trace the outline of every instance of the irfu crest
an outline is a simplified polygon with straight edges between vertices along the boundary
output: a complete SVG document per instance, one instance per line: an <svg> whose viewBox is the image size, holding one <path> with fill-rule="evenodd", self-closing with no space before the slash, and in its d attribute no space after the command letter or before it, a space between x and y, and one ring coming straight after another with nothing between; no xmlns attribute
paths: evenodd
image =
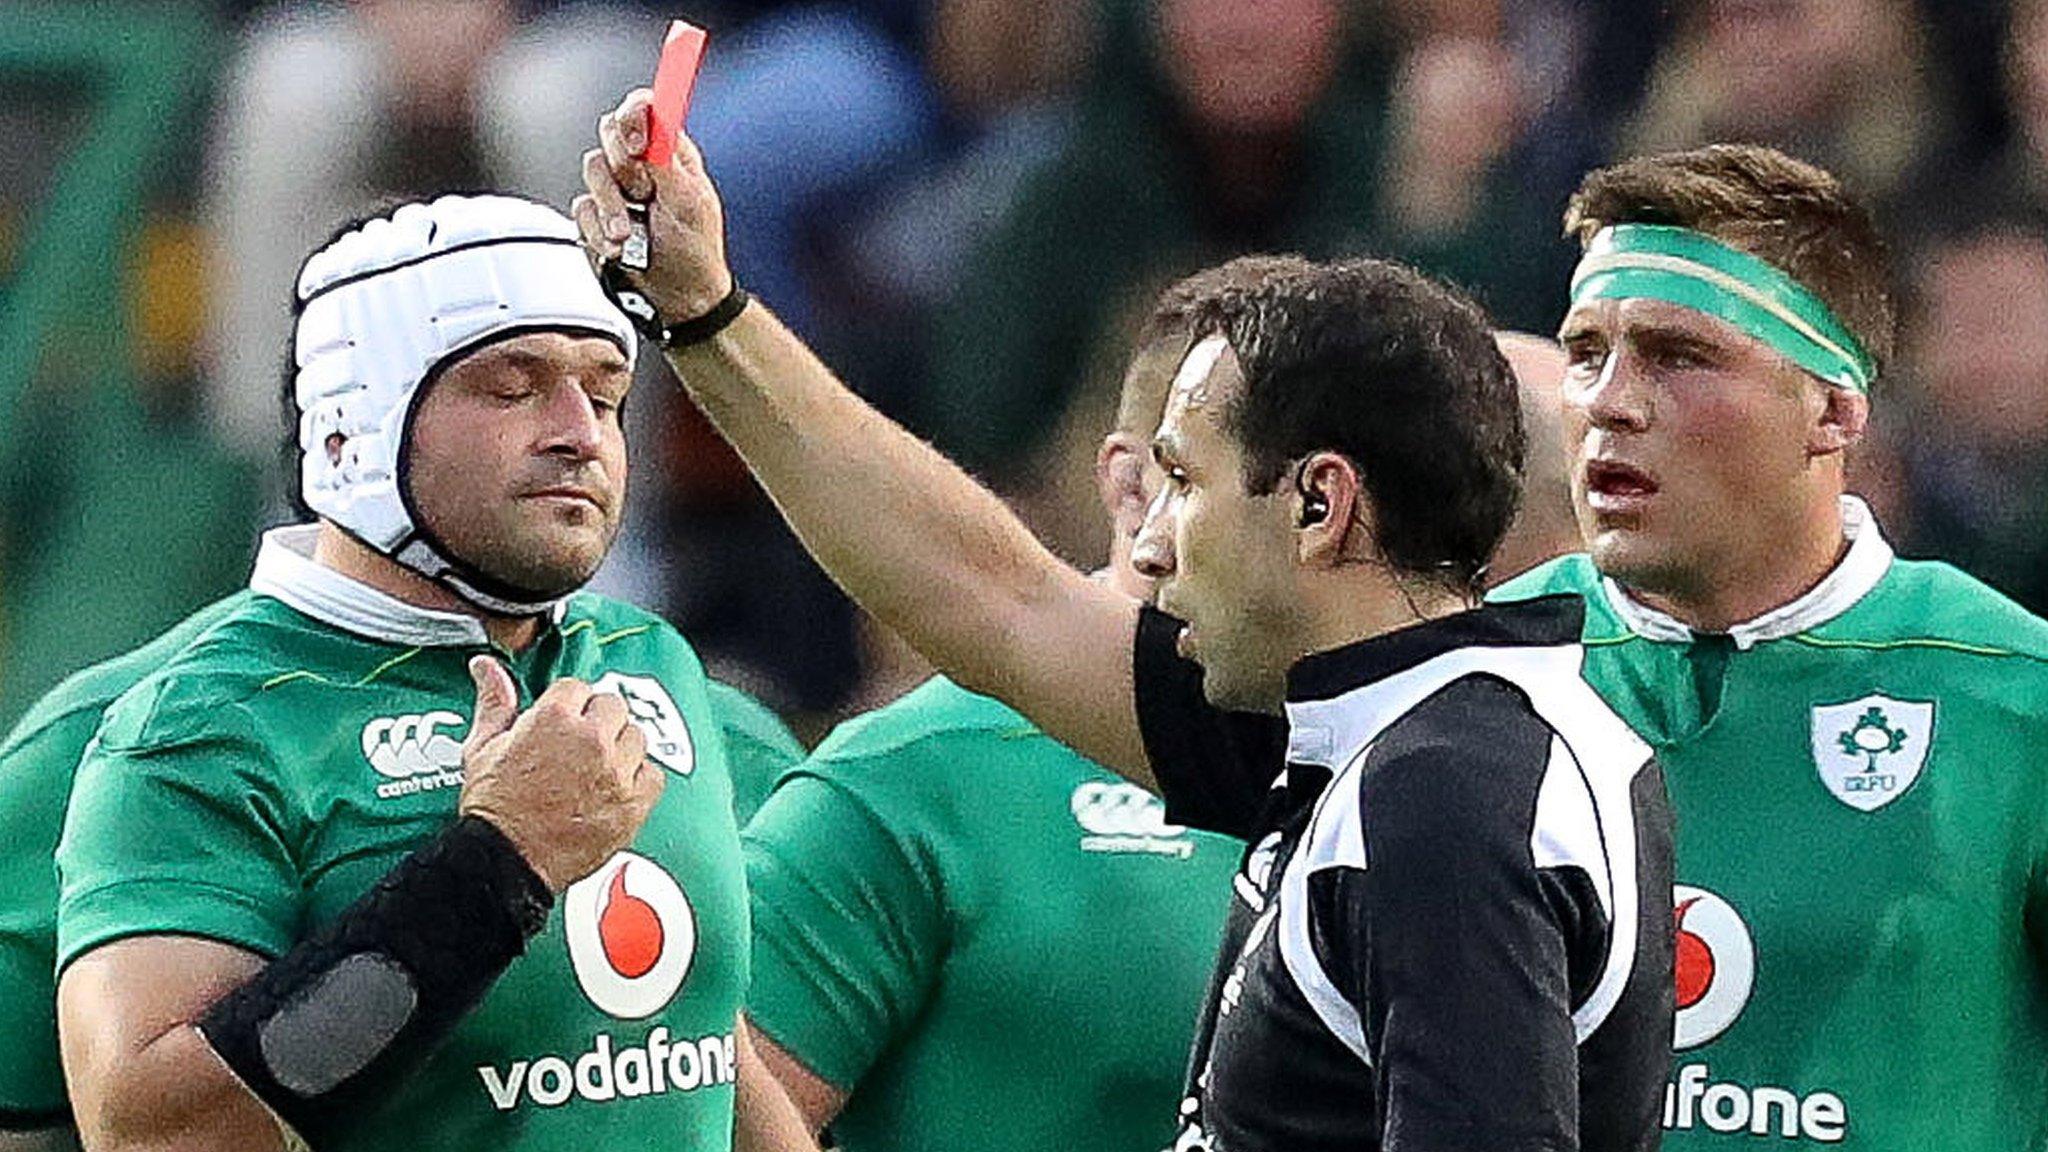
<svg viewBox="0 0 2048 1152"><path fill-rule="evenodd" d="M1906 701L1873 695L1840 704L1817 706L1812 711L1811 741L1816 767L1823 785L1840 801L1861 811L1875 811L1903 795L1919 777L1934 735L1934 703Z"/></svg>
<svg viewBox="0 0 2048 1152"><path fill-rule="evenodd" d="M1879 769L1879 758L1899 752L1909 740L1907 733L1902 730L1892 728L1882 708L1874 705L1867 709L1852 727L1837 736L1843 752L1852 755L1865 755L1868 760L1866 773L1876 773Z"/></svg>
<svg viewBox="0 0 2048 1152"><path fill-rule="evenodd" d="M653 677L608 671L591 685L594 692L615 692L624 699L630 716L646 737L648 758L678 775L689 776L695 767L693 740L682 714L661 682Z"/></svg>

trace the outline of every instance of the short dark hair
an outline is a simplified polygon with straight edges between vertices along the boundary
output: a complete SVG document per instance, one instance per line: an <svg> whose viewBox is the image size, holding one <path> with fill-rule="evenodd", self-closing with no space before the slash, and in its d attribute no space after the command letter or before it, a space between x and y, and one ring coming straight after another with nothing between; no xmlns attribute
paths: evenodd
<svg viewBox="0 0 2048 1152"><path fill-rule="evenodd" d="M284 430L277 444L277 463L287 505L297 522L310 522L318 517L305 498L301 457L300 434L301 409L297 401L296 325L297 313L295 308L293 324L287 329L281 359L282 384L279 396L280 422Z"/></svg>
<svg viewBox="0 0 2048 1152"><path fill-rule="evenodd" d="M1700 231L1776 266L1820 298L1869 352L1882 372L1895 351L1897 322L1888 251L1868 209L1827 171L1763 145L1719 144L1689 150L1638 157L1589 173L1566 205L1564 230L1585 245L1604 227L1626 223L1664 224Z"/></svg>
<svg viewBox="0 0 2048 1152"><path fill-rule="evenodd" d="M1314 266L1307 258L1292 254L1258 254L1242 256L1184 277L1163 290L1140 327L1133 348L1133 359L1146 355L1156 346L1171 340L1179 345L1174 354L1182 354L1191 342L1191 336L1204 301L1223 293L1248 291L1271 277L1301 273ZM1171 372L1125 374L1114 428L1147 435L1158 424L1171 384Z"/></svg>
<svg viewBox="0 0 2048 1152"><path fill-rule="evenodd" d="M1518 388L1481 308L1463 294L1407 266L1375 259L1356 259L1267 275L1254 285L1225 285L1196 304L1196 335L1224 334L1237 357L1244 383L1224 408L1223 423L1243 451L1246 490L1269 493L1285 479L1291 466L1318 450L1341 453L1358 467L1374 515L1375 539L1381 558L1398 570L1472 593L1517 509L1526 444Z"/></svg>
<svg viewBox="0 0 2048 1152"><path fill-rule="evenodd" d="M1139 333L1139 343L1189 333L1201 314L1207 300L1221 293L1251 291L1272 278L1310 272L1317 266L1303 255L1290 254L1255 254L1240 256L1221 264L1198 271L1175 282L1161 292Z"/></svg>

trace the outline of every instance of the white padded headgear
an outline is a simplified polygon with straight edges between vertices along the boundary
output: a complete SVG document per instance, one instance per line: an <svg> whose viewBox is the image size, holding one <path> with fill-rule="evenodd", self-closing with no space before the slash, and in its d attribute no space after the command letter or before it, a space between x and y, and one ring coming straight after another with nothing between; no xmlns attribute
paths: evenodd
<svg viewBox="0 0 2048 1152"><path fill-rule="evenodd" d="M447 196L406 206L342 235L307 259L299 275L294 350L303 496L309 508L388 556L446 584L488 611L518 613L546 611L553 602L531 602L480 591L463 565L447 556L419 529L401 491L402 439L421 384L449 361L501 336L525 330L569 330L602 336L617 342L631 360L635 350L634 329L602 290L584 255L576 225L555 209L511 196ZM330 458L327 441L342 436L338 461Z"/></svg>

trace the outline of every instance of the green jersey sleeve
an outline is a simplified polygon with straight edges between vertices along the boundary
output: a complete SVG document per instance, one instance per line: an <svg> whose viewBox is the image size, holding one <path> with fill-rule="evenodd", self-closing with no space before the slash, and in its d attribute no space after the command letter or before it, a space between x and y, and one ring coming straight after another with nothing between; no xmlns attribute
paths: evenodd
<svg viewBox="0 0 2048 1152"><path fill-rule="evenodd" d="M29 709L0 747L0 856L0 1126L36 1127L61 1122L68 1114L55 1022L55 921L57 893L53 860L77 766L108 704L168 660L247 597L240 593L206 606L144 647L73 674Z"/></svg>
<svg viewBox="0 0 2048 1152"><path fill-rule="evenodd" d="M114 705L79 770L58 851L58 967L98 946L128 936L168 933L205 936L274 957L288 949L298 934L301 884L295 861L299 822L284 802L279 772L244 708L232 705L175 709L169 716L147 698L158 688L147 681Z"/></svg>
<svg viewBox="0 0 2048 1152"><path fill-rule="evenodd" d="M0 789L0 841L9 847L0 853L0 1120L12 1115L60 1118L66 1105L56 1045L50 923L55 901L55 878L51 859L78 755L98 723L98 708L82 708L32 726L26 724L0 751L0 770L8 784Z"/></svg>
<svg viewBox="0 0 2048 1152"><path fill-rule="evenodd" d="M706 687L710 705L726 743L729 772L733 783L735 820L743 826L750 821L784 771L805 759L805 748L774 711L747 693L719 681L706 679Z"/></svg>
<svg viewBox="0 0 2048 1152"><path fill-rule="evenodd" d="M785 777L743 835L753 919L754 969L747 1009L751 1021L809 1070L844 1091L857 1084L894 1037L911 1025L924 1004L944 954L946 931L940 883L924 853L892 832L869 804L841 785L801 769Z"/></svg>

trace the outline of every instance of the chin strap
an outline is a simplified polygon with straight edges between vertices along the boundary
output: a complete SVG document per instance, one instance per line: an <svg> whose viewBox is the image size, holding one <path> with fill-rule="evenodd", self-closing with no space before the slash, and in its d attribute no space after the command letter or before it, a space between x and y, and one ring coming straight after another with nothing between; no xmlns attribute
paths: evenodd
<svg viewBox="0 0 2048 1152"><path fill-rule="evenodd" d="M476 607L495 615L517 617L550 615L559 607L566 595L544 598L516 598L516 590L500 587L497 593L478 587L479 579L470 567L452 559L417 535L393 554L393 559L408 568L448 588Z"/></svg>

